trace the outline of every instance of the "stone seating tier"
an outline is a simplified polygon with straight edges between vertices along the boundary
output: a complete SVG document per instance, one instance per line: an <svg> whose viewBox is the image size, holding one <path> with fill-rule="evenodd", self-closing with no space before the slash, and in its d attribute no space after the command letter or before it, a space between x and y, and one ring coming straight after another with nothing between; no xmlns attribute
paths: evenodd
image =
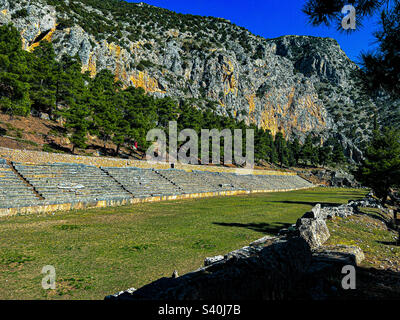
<svg viewBox="0 0 400 320"><path fill-rule="evenodd" d="M275 190L286 190L311 187L312 184L298 176L290 175L239 175L234 173L198 171L189 172L176 169L149 169L129 167L122 168L118 167L98 167L80 164L62 163L35 165L17 163L13 164L17 174L5 161L0 161L0 208L4 208L71 203L93 203L97 201L116 201L135 198L157 197L227 191L235 191L246 190L250 191Z"/></svg>

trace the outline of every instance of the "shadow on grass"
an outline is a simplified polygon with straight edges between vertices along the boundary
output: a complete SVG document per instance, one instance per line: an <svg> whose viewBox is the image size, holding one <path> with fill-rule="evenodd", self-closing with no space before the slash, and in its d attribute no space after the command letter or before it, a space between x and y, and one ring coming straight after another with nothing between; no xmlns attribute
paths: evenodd
<svg viewBox="0 0 400 320"><path fill-rule="evenodd" d="M317 202L313 202L309 201L310 202L304 201L287 201L289 200L283 201L270 201L270 200L266 202L274 203L293 204L307 205L314 206L318 204L321 204L322 207L331 206L338 206L342 204L340 203L322 202L321 201Z"/></svg>
<svg viewBox="0 0 400 320"><path fill-rule="evenodd" d="M326 196L334 197L343 196L350 197L356 197L351 199L353 200L362 199L367 193L368 192L363 193L353 192L347 191L333 192L329 194L323 192L319 192L311 190L308 194L308 195L313 196L317 196L328 197Z"/></svg>
<svg viewBox="0 0 400 320"><path fill-rule="evenodd" d="M358 214L367 216L373 219L374 219L378 220L382 222L389 228L390 224L390 220L386 218L383 214L376 212L372 213L370 212L366 212L362 210L362 207L361 209L358 213Z"/></svg>
<svg viewBox="0 0 400 320"><path fill-rule="evenodd" d="M291 226L293 224L287 223L277 222L272 224L264 223L249 223L245 224L239 223L228 223L214 222L213 224L221 226L230 227L234 227L250 229L251 230L265 234L273 235L277 235L282 228L287 228Z"/></svg>
<svg viewBox="0 0 400 320"><path fill-rule="evenodd" d="M376 241L376 242L384 245L393 246L399 246L399 243L396 241Z"/></svg>

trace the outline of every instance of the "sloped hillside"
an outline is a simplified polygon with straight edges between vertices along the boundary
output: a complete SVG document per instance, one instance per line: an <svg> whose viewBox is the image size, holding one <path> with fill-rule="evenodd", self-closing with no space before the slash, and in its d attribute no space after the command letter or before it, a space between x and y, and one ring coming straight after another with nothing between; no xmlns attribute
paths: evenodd
<svg viewBox="0 0 400 320"><path fill-rule="evenodd" d="M31 51L43 40L52 41L59 59L64 54L72 56L78 55L82 62L82 71L94 75L101 70L108 69L127 86L141 87L150 94L160 97L169 96L179 99L191 100L194 106L214 109L225 115L232 115L237 118L270 130L273 135L280 131L288 137L298 136L302 141L308 132L318 132L326 141L331 135L342 142L348 156L359 159L361 153L356 146L363 147L373 123L373 116L376 106L372 100L361 93L355 79L357 67L346 55L334 39L299 36L287 36L275 39L264 39L224 19L180 14L141 3L135 4L117 0L24 0L18 1L0 0L0 23L13 22L21 33L24 49Z"/></svg>

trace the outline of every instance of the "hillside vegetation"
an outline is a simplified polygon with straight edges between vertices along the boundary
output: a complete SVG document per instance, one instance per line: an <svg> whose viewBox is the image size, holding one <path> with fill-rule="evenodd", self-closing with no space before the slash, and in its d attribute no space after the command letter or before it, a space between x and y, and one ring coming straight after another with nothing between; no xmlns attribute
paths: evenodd
<svg viewBox="0 0 400 320"><path fill-rule="evenodd" d="M69 139L73 146L71 152L75 152L75 148L86 149L89 136L95 136L103 142L104 148L109 141L115 145L115 155L119 154L121 147L130 147L136 140L143 151L150 145L145 136L149 130L156 127L168 130L168 121L177 121L179 130L192 127L200 136L201 129L209 128L226 129L246 129L251 128L255 130L255 147L257 160L283 165L314 164L342 163L345 161L342 145L331 139L328 145L320 146L317 138L308 135L302 147L297 139L290 142L285 139L282 133L277 133L274 138L268 129L257 128L254 124L249 125L230 116L223 116L210 108L205 110L195 108L191 105L190 100L178 102L169 97L157 98L146 94L142 88L124 87L120 81L115 81L114 75L108 70L103 70L91 78L88 73L81 73L79 57L63 56L60 61L56 60L52 44L46 41L41 42L32 53L23 50L18 31L11 25L0 27L0 58L5 62L0 73L1 110L11 116L27 116L32 113L44 113L49 115L50 119L62 121L65 131L61 133ZM10 126L3 129L3 135L12 130Z"/></svg>
<svg viewBox="0 0 400 320"><path fill-rule="evenodd" d="M361 151L367 144L374 122L374 114L378 114L377 121L383 121L379 111L385 109L369 96L363 93L357 81L358 68L346 55L334 39L302 36L286 36L275 39L264 39L224 19L180 14L141 3L137 4L114 0L65 0L61 1L41 0L12 2L7 0L1 0L0 24L12 22L22 35L22 47L29 52L35 51L39 44L47 40L53 44L56 60L61 61L64 56L79 57L82 72L87 72L93 78L104 70L109 70L124 88L131 86L143 88L146 93L157 98L169 97L181 104L186 103L197 109L206 110L244 122L247 126L254 125L263 130L269 130L273 137L280 132L287 139L304 142L309 134L327 147L336 140L342 147L346 156L355 161L360 161ZM391 110L391 119L397 119L397 110Z"/></svg>

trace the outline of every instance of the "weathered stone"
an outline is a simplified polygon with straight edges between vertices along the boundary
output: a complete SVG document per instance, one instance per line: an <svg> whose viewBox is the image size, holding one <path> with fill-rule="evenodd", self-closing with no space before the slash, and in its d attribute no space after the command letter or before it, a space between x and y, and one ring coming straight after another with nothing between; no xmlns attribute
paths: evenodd
<svg viewBox="0 0 400 320"><path fill-rule="evenodd" d="M292 238L288 240L280 240L246 257L238 255L221 263L216 263L209 266L187 274L175 279L167 278L162 278L131 293L124 292L120 294L105 297L109 299L130 300L247 300L274 299L283 299L293 295L299 282L309 266L311 259L311 251L306 242L300 238Z"/></svg>
<svg viewBox="0 0 400 320"><path fill-rule="evenodd" d="M297 222L297 226L300 237L304 239L308 243L312 249L320 247L324 243L329 239L330 235L329 230L324 220L322 219L301 218Z"/></svg>
<svg viewBox="0 0 400 320"><path fill-rule="evenodd" d="M363 251L358 246L336 245L330 246L323 246L315 250L312 256L320 261L327 261L331 262L334 261L337 263L341 263L344 265L359 265L365 258Z"/></svg>
<svg viewBox="0 0 400 320"><path fill-rule="evenodd" d="M172 276L170 277L174 278L178 278L179 276L177 270L174 270Z"/></svg>
<svg viewBox="0 0 400 320"><path fill-rule="evenodd" d="M105 299L106 300L111 300L116 299L123 300L124 296L128 296L129 297L132 293L136 291L136 289L134 288L130 288L124 291L121 291L115 294L106 296Z"/></svg>
<svg viewBox="0 0 400 320"><path fill-rule="evenodd" d="M208 266L217 262L224 260L224 256L220 255L217 256L204 258L206 259L204 261L204 266Z"/></svg>
<svg viewBox="0 0 400 320"><path fill-rule="evenodd" d="M350 216L354 214L354 209L352 206L348 205L340 205L342 206L332 207L325 207L321 209L321 214L320 212L321 217L325 219L329 218L338 217L344 218Z"/></svg>
<svg viewBox="0 0 400 320"><path fill-rule="evenodd" d="M348 206L355 208L360 207L366 207L382 209L383 207L380 201L372 197L367 195L368 196L360 200L354 201L349 201Z"/></svg>
<svg viewBox="0 0 400 320"><path fill-rule="evenodd" d="M308 212L303 215L303 218L319 219L324 218L326 218L321 215L321 206L322 205L318 204L312 208L311 211Z"/></svg>
<svg viewBox="0 0 400 320"><path fill-rule="evenodd" d="M272 243L278 240L278 237L270 236L265 236L261 238L251 243L250 242L250 246L254 246L265 245L269 243Z"/></svg>

